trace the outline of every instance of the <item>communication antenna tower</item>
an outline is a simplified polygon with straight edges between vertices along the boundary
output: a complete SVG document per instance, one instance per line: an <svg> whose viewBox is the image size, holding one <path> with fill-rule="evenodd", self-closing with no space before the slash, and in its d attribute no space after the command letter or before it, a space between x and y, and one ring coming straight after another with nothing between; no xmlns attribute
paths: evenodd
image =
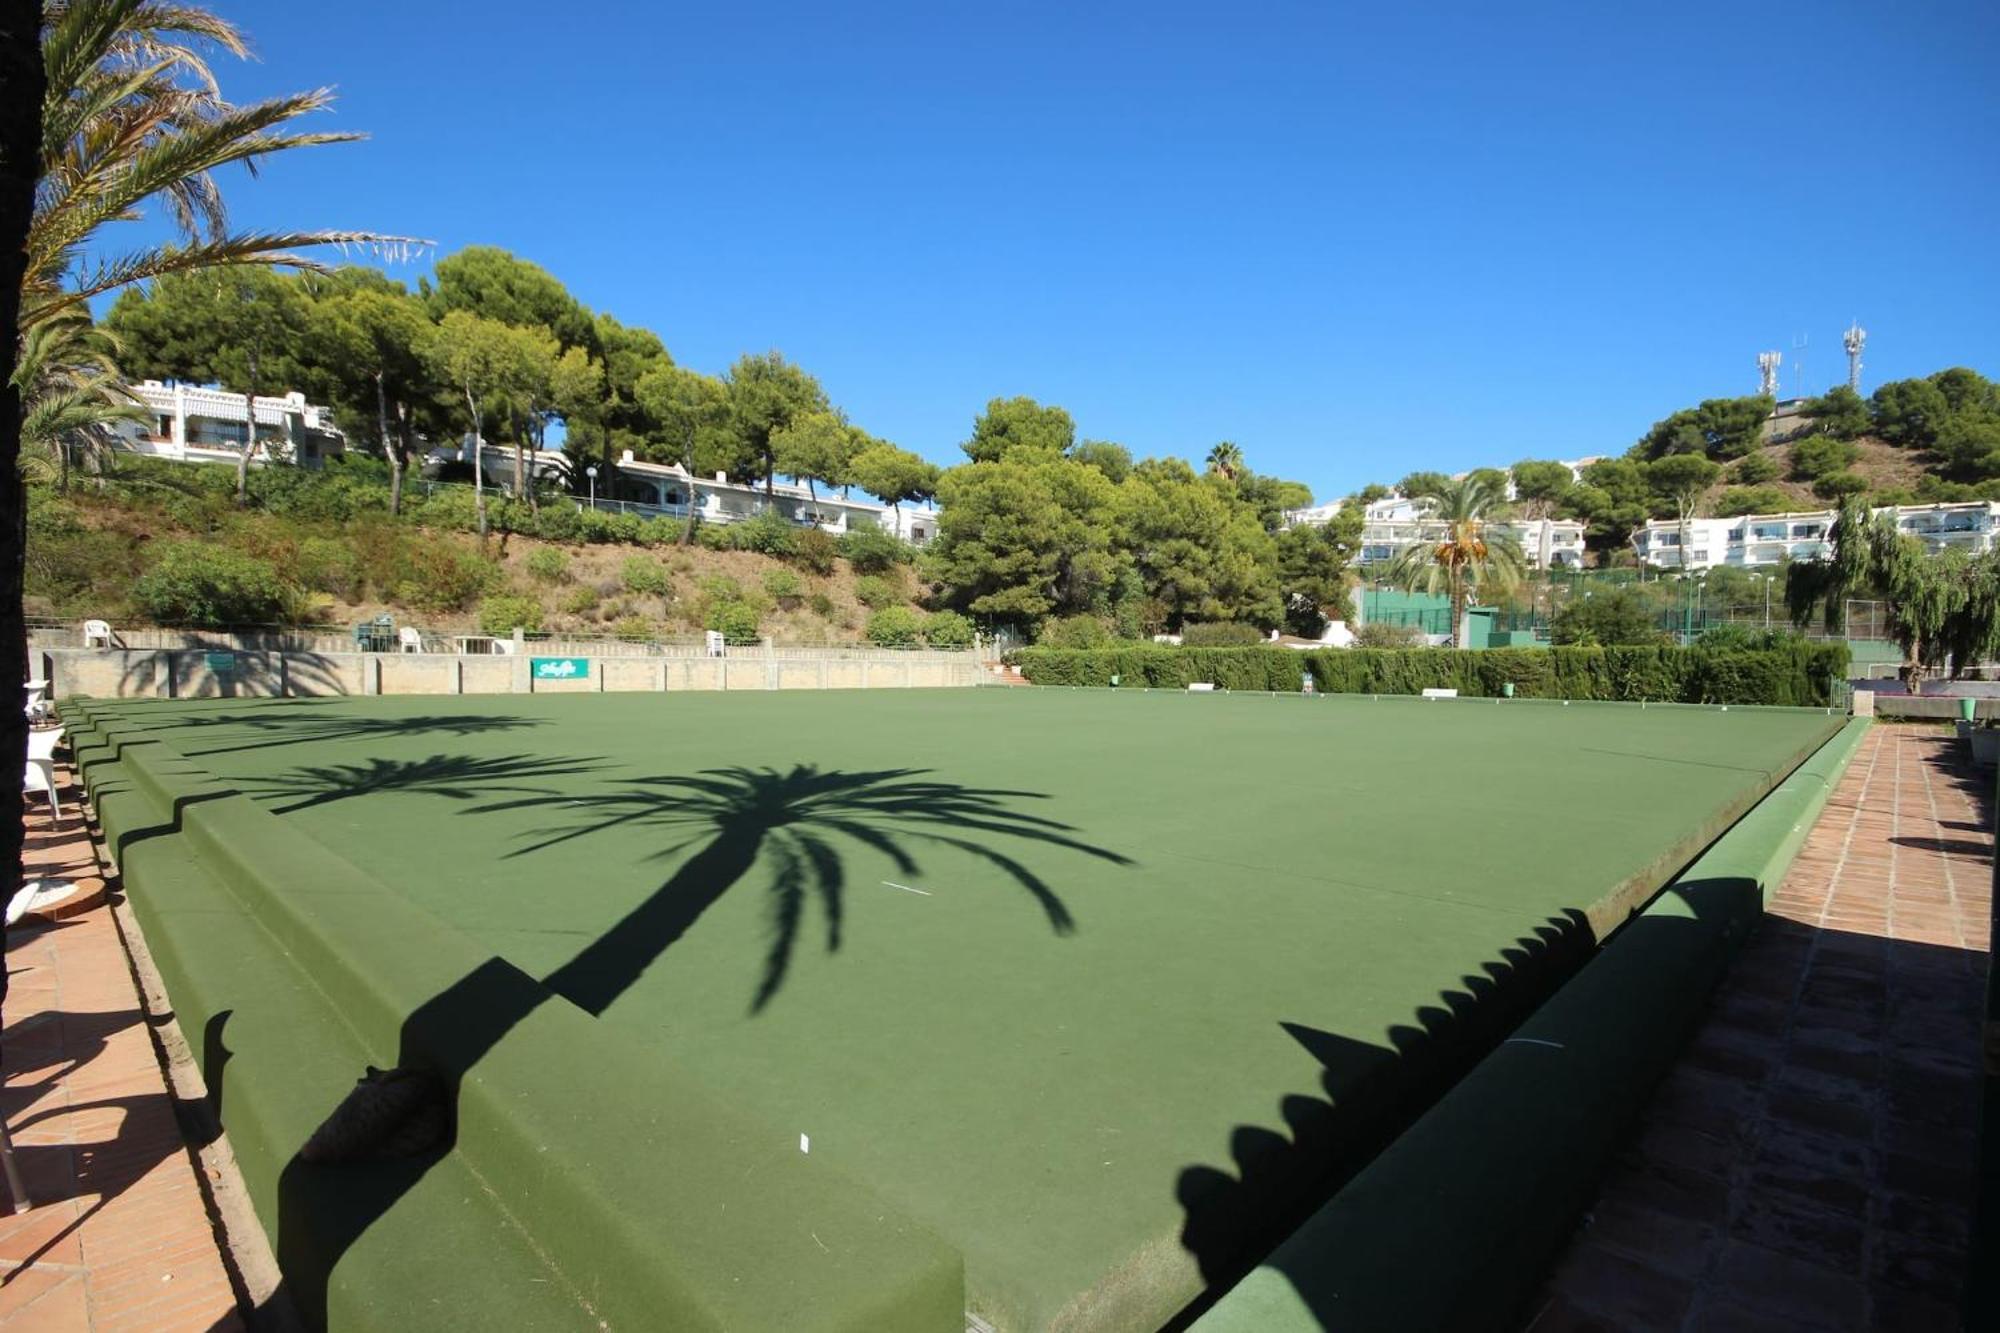
<svg viewBox="0 0 2000 1333"><path fill-rule="evenodd" d="M1858 393L1862 366L1862 355L1867 335L1865 330L1855 320L1842 337L1849 364L1848 375L1848 386Z"/></svg>
<svg viewBox="0 0 2000 1333"><path fill-rule="evenodd" d="M1758 353L1757 362L1760 378L1760 394L1774 398L1778 396L1779 382L1779 368L1782 361L1782 352L1775 350Z"/></svg>

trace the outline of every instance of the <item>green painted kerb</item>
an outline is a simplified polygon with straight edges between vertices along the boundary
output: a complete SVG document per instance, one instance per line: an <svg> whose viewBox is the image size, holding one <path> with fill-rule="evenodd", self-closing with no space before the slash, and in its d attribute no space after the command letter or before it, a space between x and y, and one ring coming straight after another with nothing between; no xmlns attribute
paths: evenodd
<svg viewBox="0 0 2000 1333"><path fill-rule="evenodd" d="M1517 1327L1523 1304L1535 1294L1631 1122L1693 1028L1713 987L1791 862L1867 731L1867 719L1856 719L1806 761L1690 866L1567 985L1195 1325L1203 1333L1285 1333L1289 1330L1496 1330Z"/></svg>

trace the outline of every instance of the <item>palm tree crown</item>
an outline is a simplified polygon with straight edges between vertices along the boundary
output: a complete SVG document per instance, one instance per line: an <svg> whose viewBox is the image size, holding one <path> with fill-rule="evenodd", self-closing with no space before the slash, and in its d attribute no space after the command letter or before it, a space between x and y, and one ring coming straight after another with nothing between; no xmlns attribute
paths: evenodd
<svg viewBox="0 0 2000 1333"><path fill-rule="evenodd" d="M1450 598L1452 643L1459 647L1466 604L1475 590L1503 590L1518 583L1525 576L1526 560L1514 535L1494 526L1498 510L1505 502L1504 490L1491 476L1476 474L1446 481L1427 494L1413 498L1428 502L1429 514L1423 521L1421 539L1399 553L1391 567L1391 577L1413 591L1443 592Z"/></svg>
<svg viewBox="0 0 2000 1333"><path fill-rule="evenodd" d="M1207 467L1211 471L1233 480L1243 471L1245 460L1241 447L1232 442L1224 441L1213 446L1207 457Z"/></svg>

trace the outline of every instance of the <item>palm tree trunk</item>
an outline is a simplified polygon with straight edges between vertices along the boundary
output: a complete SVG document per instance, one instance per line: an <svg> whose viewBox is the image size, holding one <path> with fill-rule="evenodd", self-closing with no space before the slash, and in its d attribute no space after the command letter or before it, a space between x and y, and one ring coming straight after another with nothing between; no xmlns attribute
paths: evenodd
<svg viewBox="0 0 2000 1333"><path fill-rule="evenodd" d="M0 653L20 671L27 657L23 596L26 494L18 468L22 422L22 400L13 382L19 354L18 327L29 230L41 151L45 72L39 37L42 5L13 3L0 18L0 83L8 92L0 101L0 327L8 331L0 374L0 649ZM23 841L23 801L18 784L0 784L0 862L10 869L9 885L18 883ZM28 726L22 708L0 709L0 743L16 768L25 767ZM0 966L0 1003L6 995L6 969ZM4 925L0 925L0 946L4 946Z"/></svg>

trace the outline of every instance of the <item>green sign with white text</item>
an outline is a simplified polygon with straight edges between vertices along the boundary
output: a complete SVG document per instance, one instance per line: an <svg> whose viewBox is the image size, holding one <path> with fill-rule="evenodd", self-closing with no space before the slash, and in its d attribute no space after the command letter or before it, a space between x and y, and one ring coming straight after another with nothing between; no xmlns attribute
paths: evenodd
<svg viewBox="0 0 2000 1333"><path fill-rule="evenodd" d="M531 659L531 673L534 680L567 680L589 678L589 660L583 657L538 657Z"/></svg>

